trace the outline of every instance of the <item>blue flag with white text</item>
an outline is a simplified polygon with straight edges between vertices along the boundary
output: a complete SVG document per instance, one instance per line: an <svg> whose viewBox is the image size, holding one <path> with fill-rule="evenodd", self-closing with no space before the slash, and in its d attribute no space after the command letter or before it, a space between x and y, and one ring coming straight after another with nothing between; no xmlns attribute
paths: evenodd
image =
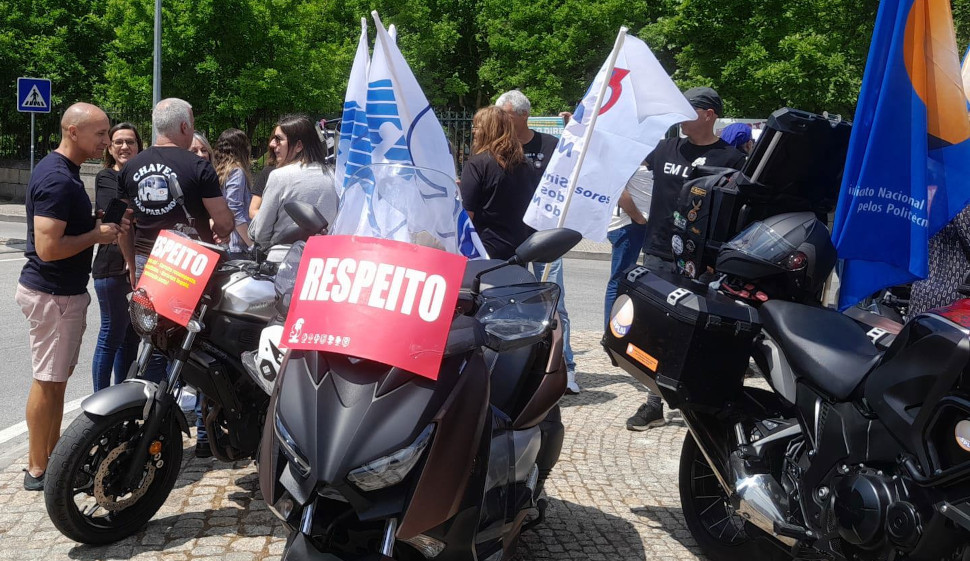
<svg viewBox="0 0 970 561"><path fill-rule="evenodd" d="M841 260L839 308L844 309L885 287L911 282L928 276L928 241L970 202L970 127L949 0L882 0L879 9L856 112L832 236Z"/></svg>

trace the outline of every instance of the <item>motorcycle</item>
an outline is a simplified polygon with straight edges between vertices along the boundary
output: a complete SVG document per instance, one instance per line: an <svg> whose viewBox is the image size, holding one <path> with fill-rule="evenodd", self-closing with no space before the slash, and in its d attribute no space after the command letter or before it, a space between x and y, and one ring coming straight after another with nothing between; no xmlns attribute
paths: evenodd
<svg viewBox="0 0 970 561"><path fill-rule="evenodd" d="M785 298L769 298L756 308L690 279L640 267L631 271L622 287L607 336L608 351L614 361L680 410L689 430L682 447L678 485L686 524L707 557L716 560L763 558L771 559L910 560L970 559L970 384L970 304L968 300L912 318L883 351L849 315ZM795 262L811 267L816 255L825 258L827 240L794 247L783 243L784 234L758 225L720 249L718 261L738 274L781 269ZM754 359L765 379L767 390L743 384L749 357Z"/></svg>
<svg viewBox="0 0 970 561"><path fill-rule="evenodd" d="M268 252L257 261L229 260L223 247L198 241L191 242L217 253L219 261L185 327L156 312L157 296L141 287L133 292L130 304L132 324L143 340L140 352L125 381L95 393L81 403L81 413L60 437L50 458L44 494L49 517L59 531L76 542L99 545L118 541L140 530L160 508L175 485L183 454L181 433L190 436L188 423L176 400L181 384L189 384L205 394L202 411L213 455L224 462L255 456L269 398L245 373L239 358L243 352L256 348L261 331L274 313L274 274L290 243L315 233L292 228L278 234ZM169 360L168 376L158 383L141 379L155 352L164 354Z"/></svg>
<svg viewBox="0 0 970 561"><path fill-rule="evenodd" d="M564 229L537 233L522 244L512 259L468 261L436 381L381 362L326 351L288 350L274 386L260 451L259 484L267 505L290 529L282 558L287 560L358 559L509 559L521 532L541 522L546 501L540 498L543 483L558 460L563 438L558 402L566 387L561 330L555 315L560 288L553 283L540 283L524 266L531 261L554 261L579 241L580 234ZM373 165L358 171L344 196L331 234L385 236L456 252L453 210L457 201L454 182L432 170L396 165ZM365 208L369 217L395 216L406 221L385 229L359 217Z"/></svg>

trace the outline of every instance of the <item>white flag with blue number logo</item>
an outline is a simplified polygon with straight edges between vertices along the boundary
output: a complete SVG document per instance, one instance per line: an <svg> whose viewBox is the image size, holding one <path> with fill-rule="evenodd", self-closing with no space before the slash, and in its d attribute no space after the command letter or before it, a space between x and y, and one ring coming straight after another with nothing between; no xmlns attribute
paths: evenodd
<svg viewBox="0 0 970 561"><path fill-rule="evenodd" d="M522 221L540 231L557 227L565 213L564 226L578 231L593 241L605 241L609 222L623 188L642 161L654 148L670 126L697 117L696 112L666 73L645 43L635 37L627 36L621 46L612 69L605 62L565 129ZM573 173L584 150L586 154L575 185L571 185ZM595 107L599 107L598 116L586 146L587 132ZM599 94L605 79L608 83L602 102L598 103Z"/></svg>

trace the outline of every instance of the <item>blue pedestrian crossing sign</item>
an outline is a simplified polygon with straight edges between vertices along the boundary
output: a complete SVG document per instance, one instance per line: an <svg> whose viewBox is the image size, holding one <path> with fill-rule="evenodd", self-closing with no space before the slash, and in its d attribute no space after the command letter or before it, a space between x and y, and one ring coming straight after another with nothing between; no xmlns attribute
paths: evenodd
<svg viewBox="0 0 970 561"><path fill-rule="evenodd" d="M49 113L51 110L51 80L39 78L19 77L17 81L17 110L20 112Z"/></svg>

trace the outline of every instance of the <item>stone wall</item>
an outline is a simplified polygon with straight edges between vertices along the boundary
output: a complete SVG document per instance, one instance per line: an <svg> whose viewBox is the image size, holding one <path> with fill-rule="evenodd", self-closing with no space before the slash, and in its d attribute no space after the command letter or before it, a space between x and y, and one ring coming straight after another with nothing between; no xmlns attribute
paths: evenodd
<svg viewBox="0 0 970 561"><path fill-rule="evenodd" d="M30 176L30 168L29 161L0 160L0 199L10 202L24 203L26 195L26 191ZM102 169L101 163L96 161L84 163L81 168L81 177L90 198L94 200L95 175Z"/></svg>

